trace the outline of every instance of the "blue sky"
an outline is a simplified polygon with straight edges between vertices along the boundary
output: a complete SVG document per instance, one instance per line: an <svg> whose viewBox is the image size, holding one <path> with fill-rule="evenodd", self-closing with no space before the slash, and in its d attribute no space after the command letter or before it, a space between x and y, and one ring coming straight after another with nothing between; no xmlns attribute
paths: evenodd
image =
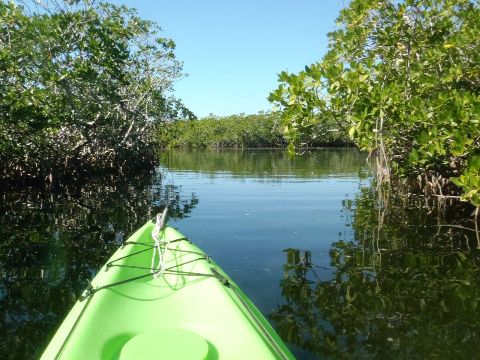
<svg viewBox="0 0 480 360"><path fill-rule="evenodd" d="M304 66L320 59L327 50L327 33L335 28L335 20L341 8L345 6L347 0L160 0L116 0L115 3L137 8L140 16L158 23L164 31L163 35L172 39L177 43L176 55L184 64L184 71L190 75L179 81L175 87L175 93L197 116L202 117L212 113L216 115L229 115L243 112L249 114L264 110L269 110L273 107L266 99L270 91L277 87L277 74L284 70L295 72L301 70Z"/></svg>

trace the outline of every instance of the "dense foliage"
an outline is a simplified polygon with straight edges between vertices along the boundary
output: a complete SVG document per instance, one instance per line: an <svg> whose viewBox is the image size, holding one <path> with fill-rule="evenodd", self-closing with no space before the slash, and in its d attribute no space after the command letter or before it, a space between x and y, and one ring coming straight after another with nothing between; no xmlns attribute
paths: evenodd
<svg viewBox="0 0 480 360"><path fill-rule="evenodd" d="M159 139L162 145L168 147L182 147L191 148L214 147L229 147L233 148L248 147L265 147L284 146L284 141L281 130L280 117L276 114L272 114L267 113L263 114L246 116L242 114L223 117L211 116L197 120L182 120L171 122L159 130Z"/></svg>
<svg viewBox="0 0 480 360"><path fill-rule="evenodd" d="M262 112L256 115L246 115L242 114L223 117L211 116L198 120L192 120L174 121L159 129L159 140L163 146L168 147L202 148L206 147L217 148L248 148L271 147L283 147L287 145L283 132L283 127L279 113L266 113ZM311 147L320 146L336 146L348 143L344 135L333 132L328 132L311 139L302 145Z"/></svg>
<svg viewBox="0 0 480 360"><path fill-rule="evenodd" d="M170 95L173 81L181 75L181 64L176 60L173 52L175 45L173 41L159 36L160 27L151 22L140 19L132 9L94 1L24 1L21 5L0 0L0 178L26 177L43 179L62 174L79 175L93 171L130 166L143 166L154 159L154 127L162 120L193 115Z"/></svg>
<svg viewBox="0 0 480 360"><path fill-rule="evenodd" d="M340 14L337 20L338 28L329 34L330 44L328 53L323 59L297 74L280 73L280 85L270 96L270 100L277 103L282 110L288 129L287 135L292 147L297 146L319 124L341 128L363 149L376 152L384 174L393 172L418 178L423 186L427 185L439 194L458 191L452 181L462 190L463 198L480 207L480 9L478 1L462 0L405 0L401 1L353 0Z"/></svg>

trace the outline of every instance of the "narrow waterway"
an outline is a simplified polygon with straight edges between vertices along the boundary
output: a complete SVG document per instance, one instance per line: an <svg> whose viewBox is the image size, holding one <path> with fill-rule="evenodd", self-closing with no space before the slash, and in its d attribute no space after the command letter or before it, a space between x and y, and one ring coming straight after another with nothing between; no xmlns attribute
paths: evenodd
<svg viewBox="0 0 480 360"><path fill-rule="evenodd" d="M0 208L0 352L8 359L37 359L82 289L119 244L160 209L168 198L172 209L171 223L206 251L241 287L273 324L299 359L388 358L476 358L479 348L480 317L477 306L480 296L479 255L477 239L469 224L469 214L443 211L440 206L422 198L378 193L364 154L350 148L314 150L292 159L282 150L165 151L160 153L162 165L155 174L128 179L96 179L85 185L52 192L29 189L2 191Z"/></svg>

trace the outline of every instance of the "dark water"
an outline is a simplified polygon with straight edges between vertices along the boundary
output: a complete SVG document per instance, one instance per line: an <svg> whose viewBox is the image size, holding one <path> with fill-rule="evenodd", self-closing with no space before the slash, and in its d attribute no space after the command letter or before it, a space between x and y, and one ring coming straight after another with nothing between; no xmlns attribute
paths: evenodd
<svg viewBox="0 0 480 360"><path fill-rule="evenodd" d="M292 160L280 150L216 151L174 151L161 153L162 166L155 175L124 179L96 179L85 185L51 192L30 189L2 191L0 197L0 357L8 359L34 359L38 357L78 295L122 240L159 211L167 197L171 200L173 211L172 223L210 254L237 282L272 322L299 359L346 359L479 358L480 308L479 244L469 212L455 207L447 211L438 203L418 197L407 197L400 192L378 193L363 155L353 149L314 150Z"/></svg>

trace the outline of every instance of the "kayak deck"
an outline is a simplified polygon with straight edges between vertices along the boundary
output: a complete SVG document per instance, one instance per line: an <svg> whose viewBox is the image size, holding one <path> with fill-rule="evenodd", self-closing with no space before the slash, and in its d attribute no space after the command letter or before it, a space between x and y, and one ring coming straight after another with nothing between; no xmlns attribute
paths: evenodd
<svg viewBox="0 0 480 360"><path fill-rule="evenodd" d="M293 359L294 357L264 317L229 277L201 250L186 239L181 233L170 227L164 228L163 239L169 239L165 252L166 267L162 276L154 278L151 273L151 262L154 244L151 234L156 224L149 222L120 247L93 279L91 285L73 307L43 354L42 359L251 359Z"/></svg>

